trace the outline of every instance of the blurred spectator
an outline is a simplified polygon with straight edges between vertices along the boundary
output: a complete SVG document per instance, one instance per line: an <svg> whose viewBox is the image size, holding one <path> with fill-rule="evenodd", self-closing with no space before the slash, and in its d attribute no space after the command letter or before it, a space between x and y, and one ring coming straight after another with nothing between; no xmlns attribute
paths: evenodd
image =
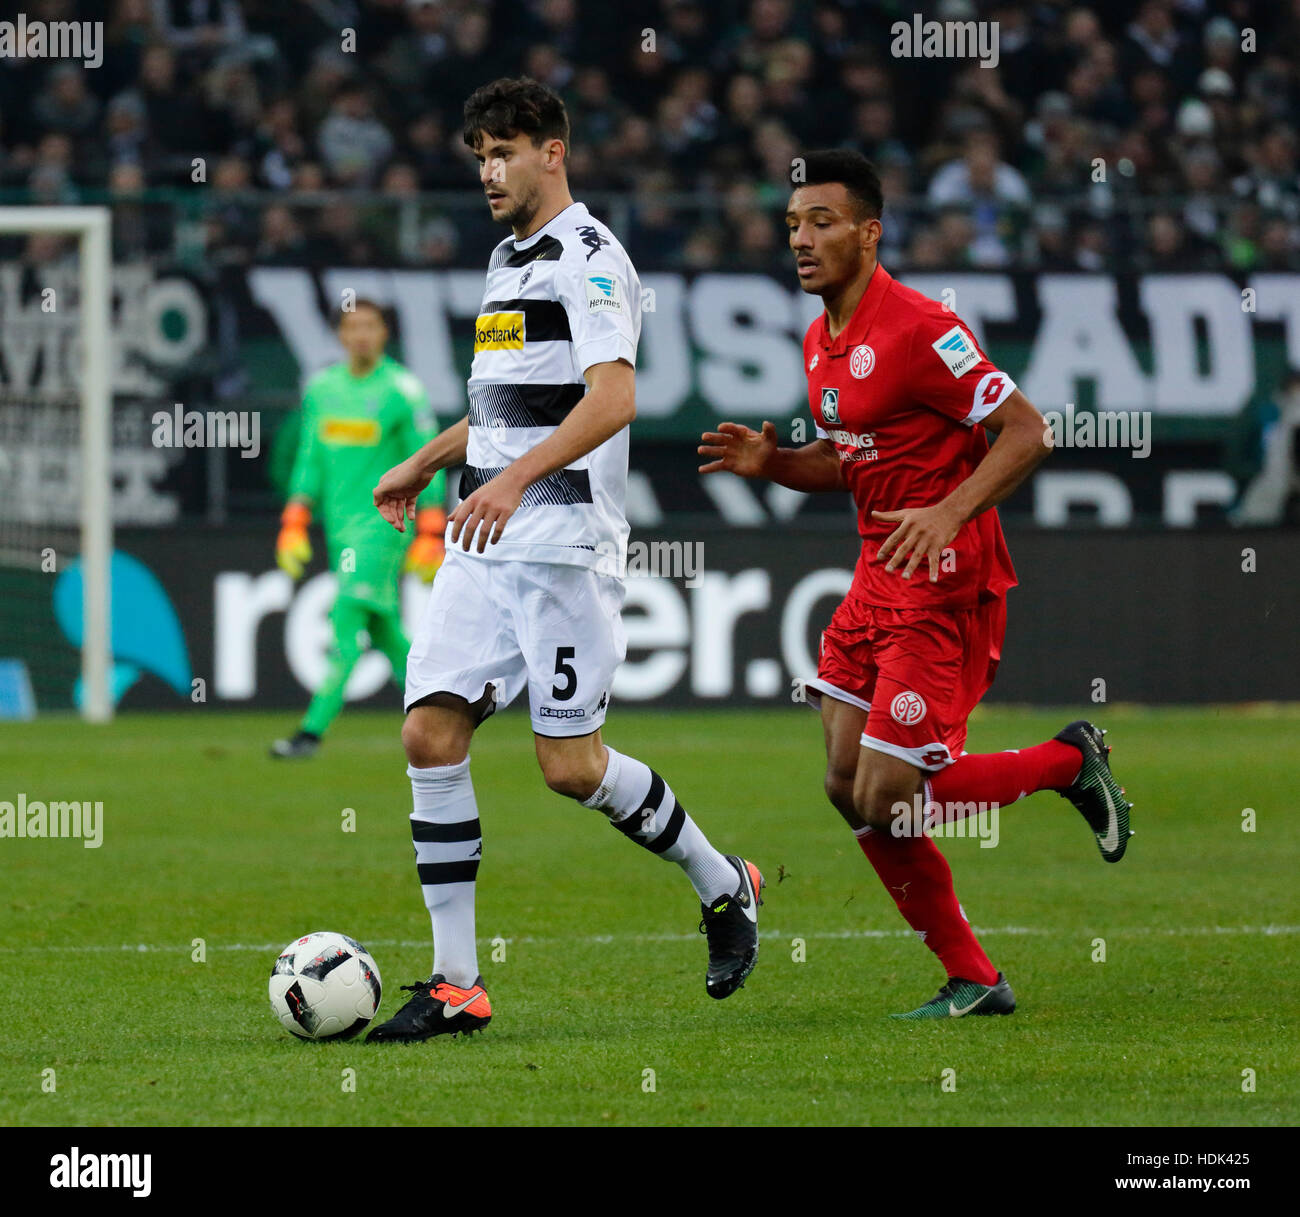
<svg viewBox="0 0 1300 1217"><path fill-rule="evenodd" d="M276 190L287 190L292 184L294 167L305 159L307 147L298 126L297 110L292 98L282 97L268 106L256 133L257 160L259 177L266 186Z"/></svg>
<svg viewBox="0 0 1300 1217"><path fill-rule="evenodd" d="M121 93L112 100L107 108L107 151L110 162L138 161L143 157L148 133L146 124L147 116L143 101L136 92Z"/></svg>
<svg viewBox="0 0 1300 1217"><path fill-rule="evenodd" d="M1092 273L1114 269L1110 234L1105 226L1097 222L1093 222L1084 225L1075 235L1074 246L1074 260L1078 269Z"/></svg>
<svg viewBox="0 0 1300 1217"><path fill-rule="evenodd" d="M1138 258L1139 269L1151 271L1166 271L1202 269L1212 264L1212 253L1200 239L1188 233L1180 219L1170 212L1160 211L1151 215L1146 228L1146 248Z"/></svg>
<svg viewBox="0 0 1300 1217"><path fill-rule="evenodd" d="M284 266L302 264L308 254L307 242L301 226L291 209L283 205L272 205L263 210L258 242L255 251L254 260L261 265Z"/></svg>
<svg viewBox="0 0 1300 1217"><path fill-rule="evenodd" d="M459 251L459 239L456 225L445 216L436 216L425 222L421 232L418 260L434 266L448 266L453 264Z"/></svg>
<svg viewBox="0 0 1300 1217"><path fill-rule="evenodd" d="M48 205L78 202L78 194L72 175L74 156L72 142L65 134L46 134L37 146L35 159L30 172L28 184L33 200Z"/></svg>
<svg viewBox="0 0 1300 1217"><path fill-rule="evenodd" d="M430 111L412 123L407 132L407 157L416 170L422 190L455 189L474 188L476 167L468 151L459 140L459 133L449 136L437 114Z"/></svg>
<svg viewBox="0 0 1300 1217"><path fill-rule="evenodd" d="M209 138L206 113L191 80L178 81L174 54L166 44L153 43L144 50L141 61L141 73L135 92L143 105L147 139L145 155L148 169L170 179L177 179L188 172L192 158L196 155L220 153L220 142Z"/></svg>
<svg viewBox="0 0 1300 1217"><path fill-rule="evenodd" d="M971 203L991 200L1027 204L1030 200L1030 193L1022 175L1011 166L999 160L996 140L990 133L982 132L971 136L964 156L947 164L934 175L927 193L930 201L938 207L954 202Z"/></svg>
<svg viewBox="0 0 1300 1217"><path fill-rule="evenodd" d="M139 197L145 192L146 182L142 168L136 163L125 162L115 165L110 171L107 185L112 204L113 254L115 262L121 263L159 254L169 249L172 233L169 213L163 208L147 204Z"/></svg>
<svg viewBox="0 0 1300 1217"><path fill-rule="evenodd" d="M394 149L394 142L386 127L374 116L368 91L360 85L349 85L340 91L320 129L318 145L322 161L334 184L346 186L371 186Z"/></svg>
<svg viewBox="0 0 1300 1217"><path fill-rule="evenodd" d="M580 143L597 147L607 144L614 137L618 124L628 111L614 96L608 72L603 66L588 66L578 70L574 77L572 94L567 103L573 130L581 133Z"/></svg>
<svg viewBox="0 0 1300 1217"><path fill-rule="evenodd" d="M1269 271L1300 270L1300 252L1297 245L1297 233L1294 224L1283 215L1273 215L1265 218L1260 235L1258 269Z"/></svg>
<svg viewBox="0 0 1300 1217"><path fill-rule="evenodd" d="M1182 167L1188 198L1182 213L1184 223L1189 230L1206 241L1216 241L1222 222L1221 208L1215 203L1220 194L1222 175L1222 162L1214 147L1209 144L1195 144L1183 156Z"/></svg>
<svg viewBox="0 0 1300 1217"><path fill-rule="evenodd" d="M1232 184L1236 193L1249 198L1266 208L1279 210L1292 217L1300 216L1300 183L1297 179L1297 137L1293 127L1275 124L1246 150L1250 169Z"/></svg>
<svg viewBox="0 0 1300 1217"><path fill-rule="evenodd" d="M482 57L485 15L471 12L450 21L447 6L434 0L417 0L407 5L408 30L392 40L378 64L379 71L390 86L396 99L418 100L444 70L461 89L466 82L458 76L464 63L476 64ZM453 31L463 23L469 28L460 32L461 44L453 56L448 26Z"/></svg>
<svg viewBox="0 0 1300 1217"><path fill-rule="evenodd" d="M687 230L681 211L662 202L663 196L673 192L673 176L665 170L653 170L642 175L637 183L631 227L623 243L634 263L659 258L667 251L678 250L687 237Z"/></svg>
<svg viewBox="0 0 1300 1217"><path fill-rule="evenodd" d="M1229 266L1237 270L1251 270L1257 265L1259 258L1259 240L1261 228L1260 208L1252 201L1232 207L1229 213L1227 229L1221 238Z"/></svg>
<svg viewBox="0 0 1300 1217"><path fill-rule="evenodd" d="M1002 266L1010 259L1013 238L1005 204L1026 207L1030 201L1030 192L1021 174L1009 165L999 161L996 140L990 132L979 132L970 137L965 155L940 169L932 180L926 197L937 208L959 203L967 207L971 233L966 253L973 264L981 266ZM945 230L941 219L940 232Z"/></svg>
<svg viewBox="0 0 1300 1217"><path fill-rule="evenodd" d="M197 59L209 59L220 51L237 45L246 38L247 32L238 0L188 0L178 3L173 0L152 0L155 29L174 51L190 53Z"/></svg>
<svg viewBox="0 0 1300 1217"><path fill-rule="evenodd" d="M782 243L776 218L766 211L757 211L744 216L737 230L733 229L733 250L727 262L728 269L768 273L780 276L789 272L790 253Z"/></svg>
<svg viewBox="0 0 1300 1217"><path fill-rule="evenodd" d="M35 123L48 132L66 135L78 142L91 136L98 122L101 108L98 99L89 93L86 86L86 71L78 65L67 63L56 66L49 74L45 87L32 104L32 116Z"/></svg>
<svg viewBox="0 0 1300 1217"><path fill-rule="evenodd" d="M95 87L102 97L110 97L131 87L138 78L143 51L154 36L154 17L151 0L114 0L111 18L107 21L104 33L103 62L95 74Z"/></svg>

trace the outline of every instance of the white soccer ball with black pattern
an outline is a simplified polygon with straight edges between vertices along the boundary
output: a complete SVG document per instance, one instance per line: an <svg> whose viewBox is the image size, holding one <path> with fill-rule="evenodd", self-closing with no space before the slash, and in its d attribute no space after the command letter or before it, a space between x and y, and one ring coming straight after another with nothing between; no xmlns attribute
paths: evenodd
<svg viewBox="0 0 1300 1217"><path fill-rule="evenodd" d="M269 993L272 1011L287 1030L300 1038L315 1040L340 1039L355 1035L372 1020L381 1002L381 980L379 970L373 958L359 942L349 936L331 932L312 932L292 942L279 954L270 976Z"/></svg>

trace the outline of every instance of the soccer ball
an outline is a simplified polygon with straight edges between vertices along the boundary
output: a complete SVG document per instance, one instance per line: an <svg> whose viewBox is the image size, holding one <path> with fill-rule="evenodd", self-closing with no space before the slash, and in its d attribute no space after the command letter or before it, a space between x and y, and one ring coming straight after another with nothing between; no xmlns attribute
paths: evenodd
<svg viewBox="0 0 1300 1217"><path fill-rule="evenodd" d="M268 983L272 1011L287 1030L300 1038L318 1040L348 1038L364 1028L375 1015L381 1000L381 977L375 961L360 943L346 935L329 932L312 932L290 943L277 958Z"/></svg>

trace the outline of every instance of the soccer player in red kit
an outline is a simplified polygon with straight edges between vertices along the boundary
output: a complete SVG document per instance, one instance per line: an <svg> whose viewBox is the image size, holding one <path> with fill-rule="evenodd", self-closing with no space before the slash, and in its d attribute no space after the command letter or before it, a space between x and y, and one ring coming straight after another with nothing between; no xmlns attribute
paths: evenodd
<svg viewBox="0 0 1300 1217"><path fill-rule="evenodd" d="M1012 1013L1013 991L980 946L955 895L950 867L925 827L1042 790L1056 790L1084 814L1106 862L1119 861L1128 845L1130 807L1111 773L1101 730L1080 720L1038 746L989 754L964 753L968 716L992 682L1001 652L1006 616L1005 594L1017 581L995 508L1051 450L1048 424L1010 379L989 361L957 314L894 280L877 259L883 194L875 169L857 153L835 150L809 153L785 215L801 289L824 299L825 311L806 331L803 353L817 440L797 449L780 448L772 422L757 430L729 422L702 436L703 473L726 471L770 480L800 491L850 490L857 505L862 548L851 588L823 633L817 677L807 682L808 700L820 707L827 753L826 790L907 921L946 968L948 979L934 999L897 1018L914 1019Z"/></svg>

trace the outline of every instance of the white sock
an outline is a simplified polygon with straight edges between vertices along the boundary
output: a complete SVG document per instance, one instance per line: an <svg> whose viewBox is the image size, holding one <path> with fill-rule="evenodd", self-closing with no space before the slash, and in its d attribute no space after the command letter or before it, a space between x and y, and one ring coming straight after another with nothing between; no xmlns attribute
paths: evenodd
<svg viewBox="0 0 1300 1217"><path fill-rule="evenodd" d="M478 975L475 936L475 899L476 877L482 850L480 823L467 759L459 764L422 769L408 766L414 809L410 816L417 866L424 899L431 918L434 948L433 973L441 973L450 984L467 988L473 985Z"/></svg>
<svg viewBox="0 0 1300 1217"><path fill-rule="evenodd" d="M711 844L676 799L664 779L640 761L619 753L606 745L608 760L606 772L597 791L582 805L601 810L621 832L650 851L681 865L702 902L709 904L736 891L740 881L736 869Z"/></svg>

